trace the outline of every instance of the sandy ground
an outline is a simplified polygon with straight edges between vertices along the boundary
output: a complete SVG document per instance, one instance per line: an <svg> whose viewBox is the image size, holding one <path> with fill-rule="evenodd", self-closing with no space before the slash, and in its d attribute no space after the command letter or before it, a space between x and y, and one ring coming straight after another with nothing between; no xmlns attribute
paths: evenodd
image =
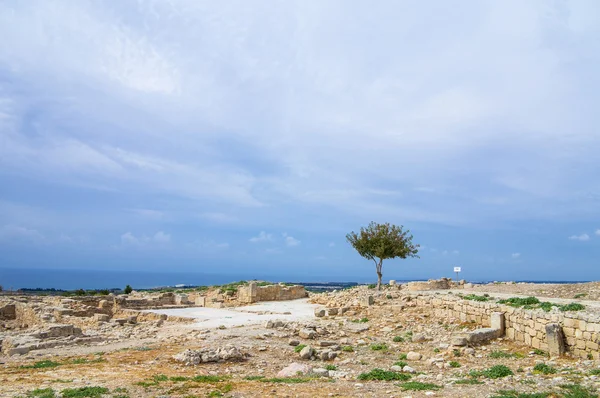
<svg viewBox="0 0 600 398"><path fill-rule="evenodd" d="M197 322L187 325L188 327L198 329L215 328L221 326L230 327L254 325L263 323L269 320L277 320L302 321L314 319L314 310L318 305L308 303L308 299L302 299L298 300L277 302L265 302L254 305L232 308L214 309L216 308L200 308L198 307L190 308L154 310L146 311L157 313L197 319Z"/></svg>

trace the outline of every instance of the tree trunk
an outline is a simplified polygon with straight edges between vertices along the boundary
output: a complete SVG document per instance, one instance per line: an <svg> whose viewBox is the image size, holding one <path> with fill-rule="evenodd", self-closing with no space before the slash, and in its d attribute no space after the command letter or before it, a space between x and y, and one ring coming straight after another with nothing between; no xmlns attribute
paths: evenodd
<svg viewBox="0 0 600 398"><path fill-rule="evenodd" d="M381 290L382 277L382 273L381 272L377 272L378 278L377 286L377 290Z"/></svg>

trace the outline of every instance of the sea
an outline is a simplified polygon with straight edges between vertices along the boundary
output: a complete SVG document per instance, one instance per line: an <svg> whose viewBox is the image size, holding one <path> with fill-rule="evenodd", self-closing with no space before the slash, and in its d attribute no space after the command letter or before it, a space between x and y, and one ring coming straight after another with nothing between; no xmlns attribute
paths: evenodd
<svg viewBox="0 0 600 398"><path fill-rule="evenodd" d="M121 289L127 285L131 285L135 289L149 289L162 287L215 285L225 284L242 280L263 280L273 282L281 282L311 284L323 284L347 286L352 284L373 283L375 276L368 274L349 277L342 281L339 276L291 275L284 275L262 274L255 272L229 274L223 273L175 272L167 272L134 270L106 270L58 269L44 269L0 268L0 285L6 291L13 291L21 289L48 289L53 288L59 290L90 289ZM587 281L521 281L537 283L578 283ZM405 280L396 279L398 283L413 281L427 280L428 278ZM469 281L476 283L487 283L492 281Z"/></svg>

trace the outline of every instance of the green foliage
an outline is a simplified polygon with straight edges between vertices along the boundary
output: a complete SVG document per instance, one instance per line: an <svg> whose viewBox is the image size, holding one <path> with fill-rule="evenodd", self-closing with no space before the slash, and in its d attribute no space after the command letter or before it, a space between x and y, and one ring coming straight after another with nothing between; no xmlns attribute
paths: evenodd
<svg viewBox="0 0 600 398"><path fill-rule="evenodd" d="M168 376L167 376L163 374L153 375L153 381L156 383L167 381L169 380Z"/></svg>
<svg viewBox="0 0 600 398"><path fill-rule="evenodd" d="M42 369L53 368L57 367L61 365L61 363L50 360L45 360L36 362L32 365L26 365L19 367L22 369Z"/></svg>
<svg viewBox="0 0 600 398"><path fill-rule="evenodd" d="M569 311L580 311L585 309L585 306L579 303L572 303L564 305L548 302L540 302L538 298L532 297L523 298L517 297L512 297L512 298L500 300L497 302L500 304L505 304L514 307L522 307L525 309L541 309L547 312L551 310L555 307L564 312Z"/></svg>
<svg viewBox="0 0 600 398"><path fill-rule="evenodd" d="M354 350L352 346L348 345L344 346L342 348L343 353L344 352L354 352Z"/></svg>
<svg viewBox="0 0 600 398"><path fill-rule="evenodd" d="M336 365L328 364L330 365L326 365L325 368L326 370L335 371L337 370L337 366Z"/></svg>
<svg viewBox="0 0 600 398"><path fill-rule="evenodd" d="M550 394L545 392L539 393L520 393L515 390L501 390L496 393L498 394L491 397L492 398L545 398L551 395Z"/></svg>
<svg viewBox="0 0 600 398"><path fill-rule="evenodd" d="M546 375L550 374L554 374L558 371L555 368L544 363L539 363L535 365L533 369L534 373L538 374L542 374Z"/></svg>
<svg viewBox="0 0 600 398"><path fill-rule="evenodd" d="M411 391L425 391L438 390L442 388L442 386L431 383L426 383L414 381L410 382L399 384L403 391L413 390Z"/></svg>
<svg viewBox="0 0 600 398"><path fill-rule="evenodd" d="M574 299L579 299L584 297L588 295L585 293L580 293L575 295L574 294Z"/></svg>
<svg viewBox="0 0 600 398"><path fill-rule="evenodd" d="M399 359L402 360L407 360L407 354L405 353L400 353L399 355Z"/></svg>
<svg viewBox="0 0 600 398"><path fill-rule="evenodd" d="M200 383L212 383L224 381L228 378L224 376L210 375L198 375L191 378L192 381Z"/></svg>
<svg viewBox="0 0 600 398"><path fill-rule="evenodd" d="M563 394L564 398L598 398L598 395L593 391L578 384L570 384L568 385L561 385L560 387L565 390L566 390Z"/></svg>
<svg viewBox="0 0 600 398"><path fill-rule="evenodd" d="M128 295L129 294L133 291L133 289L129 284L124 288L123 292Z"/></svg>
<svg viewBox="0 0 600 398"><path fill-rule="evenodd" d="M458 349L453 349L453 355L456 357L461 357L462 355L461 351Z"/></svg>
<svg viewBox="0 0 600 398"><path fill-rule="evenodd" d="M401 336L396 336L393 338L393 342L404 342L404 338Z"/></svg>
<svg viewBox="0 0 600 398"><path fill-rule="evenodd" d="M469 294L467 295L462 297L463 299L481 302L484 302L489 301L489 298L485 296L481 296L473 294Z"/></svg>
<svg viewBox="0 0 600 398"><path fill-rule="evenodd" d="M174 377L170 377L169 380L175 382L179 382L188 381L189 379L188 377L182 376L172 376Z"/></svg>
<svg viewBox="0 0 600 398"><path fill-rule="evenodd" d="M85 290L81 289L79 289L72 292L77 296L85 296L87 294Z"/></svg>
<svg viewBox="0 0 600 398"><path fill-rule="evenodd" d="M549 356L548 353L540 349L537 349L537 348L533 350L533 353L537 355L544 356Z"/></svg>
<svg viewBox="0 0 600 398"><path fill-rule="evenodd" d="M449 364L449 366L453 368L457 368L461 367L461 364L459 362L455 361L450 361Z"/></svg>
<svg viewBox="0 0 600 398"><path fill-rule="evenodd" d="M300 344L296 346L295 345L294 351L297 353L301 352L306 346L305 344Z"/></svg>
<svg viewBox="0 0 600 398"><path fill-rule="evenodd" d="M409 380L411 376L407 374L388 371L382 369L376 368L367 373L362 373L358 376L358 380L384 380L388 381L395 380L404 381Z"/></svg>
<svg viewBox="0 0 600 398"><path fill-rule="evenodd" d="M372 344L370 347L371 350L376 351L383 351L388 350L388 349L387 345L383 343L378 343L380 344Z"/></svg>
<svg viewBox="0 0 600 398"><path fill-rule="evenodd" d="M484 384L483 382L478 380L475 378L470 378L466 379L461 379L454 382L454 384L465 385L475 385Z"/></svg>
<svg viewBox="0 0 600 398"><path fill-rule="evenodd" d="M436 347L437 348L434 348L433 352L435 353L439 353L440 351L440 349Z"/></svg>
<svg viewBox="0 0 600 398"><path fill-rule="evenodd" d="M375 289L377 285L375 284L371 284L367 285L368 289Z"/></svg>
<svg viewBox="0 0 600 398"><path fill-rule="evenodd" d="M366 259L374 261L378 277L377 287L379 288L381 284L382 270L382 262L387 259L400 258L404 259L408 257L417 257L419 245L414 245L412 242L413 237L409 230L403 231L403 226L398 226L387 223L381 224L371 222L366 228L362 226L359 233L352 232L346 235L346 239L359 254Z"/></svg>
<svg viewBox="0 0 600 398"><path fill-rule="evenodd" d="M109 389L104 387L93 386L91 387L83 387L70 389L66 389L62 391L62 398L101 398L103 394L107 394L109 391Z"/></svg>
<svg viewBox="0 0 600 398"><path fill-rule="evenodd" d="M356 323L365 323L369 322L369 319L365 317L364 317L360 319L357 319L351 320L351 322Z"/></svg>
<svg viewBox="0 0 600 398"><path fill-rule="evenodd" d="M398 361L393 364L396 366L398 366L403 367L408 365L408 363L404 361Z"/></svg>
<svg viewBox="0 0 600 398"><path fill-rule="evenodd" d="M476 377L485 376L483 377L494 379L506 377L515 374L507 366L503 365L496 365L492 367L482 371L471 371L469 376Z"/></svg>
<svg viewBox="0 0 600 398"><path fill-rule="evenodd" d="M36 389L28 392L25 397L28 398L55 398L55 393L53 389L51 388L45 388L43 389Z"/></svg>
<svg viewBox="0 0 600 398"><path fill-rule="evenodd" d="M594 370L590 370L589 373L591 375L596 375L596 376L600 375L600 369L592 369Z"/></svg>

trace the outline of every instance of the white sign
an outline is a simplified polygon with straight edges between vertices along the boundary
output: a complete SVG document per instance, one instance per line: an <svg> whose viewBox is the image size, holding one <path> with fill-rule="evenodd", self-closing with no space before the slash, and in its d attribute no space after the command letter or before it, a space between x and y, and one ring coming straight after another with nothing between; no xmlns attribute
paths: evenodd
<svg viewBox="0 0 600 398"><path fill-rule="evenodd" d="M454 272L461 272L461 267L454 267Z"/></svg>

